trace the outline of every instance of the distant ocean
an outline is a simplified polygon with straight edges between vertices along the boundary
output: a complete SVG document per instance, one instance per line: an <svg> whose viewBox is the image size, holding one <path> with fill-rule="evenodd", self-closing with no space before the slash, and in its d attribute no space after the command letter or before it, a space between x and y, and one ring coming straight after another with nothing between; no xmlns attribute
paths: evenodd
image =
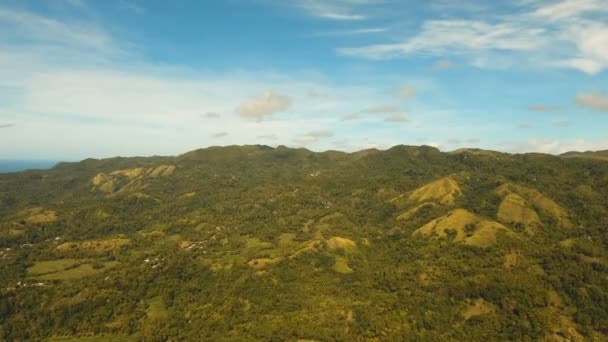
<svg viewBox="0 0 608 342"><path fill-rule="evenodd" d="M4 173L15 172L32 169L48 169L52 167L58 163L58 161L36 160L0 160L0 173Z"/></svg>

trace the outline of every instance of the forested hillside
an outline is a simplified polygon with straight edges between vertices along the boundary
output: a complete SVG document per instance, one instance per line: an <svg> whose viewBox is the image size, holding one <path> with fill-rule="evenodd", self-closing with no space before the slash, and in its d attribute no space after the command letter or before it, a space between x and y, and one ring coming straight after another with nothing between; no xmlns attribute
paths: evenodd
<svg viewBox="0 0 608 342"><path fill-rule="evenodd" d="M88 159L78 163L62 163L50 170L0 174L0 340L103 341L251 341L255 340L312 341L467 341L488 340L559 341L608 340L608 163L600 158L562 157L538 154L517 155L470 149L445 154L432 147L397 146L385 151L371 150L350 153L256 146L233 146L202 149L174 157Z"/></svg>

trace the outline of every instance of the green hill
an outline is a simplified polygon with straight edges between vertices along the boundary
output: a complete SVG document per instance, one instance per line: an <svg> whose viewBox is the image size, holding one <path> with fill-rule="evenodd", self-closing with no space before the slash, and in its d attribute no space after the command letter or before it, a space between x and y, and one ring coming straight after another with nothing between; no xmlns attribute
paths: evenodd
<svg viewBox="0 0 608 342"><path fill-rule="evenodd" d="M397 146L384 151L372 150L350 153L262 146L232 146L201 149L173 157L89 159L76 163L61 163L53 168L0 175L0 340L15 341L33 340L250 341L407 340L436 341L518 340L577 341L608 340L608 164L600 159L536 154L510 154L477 150L443 153L433 147Z"/></svg>

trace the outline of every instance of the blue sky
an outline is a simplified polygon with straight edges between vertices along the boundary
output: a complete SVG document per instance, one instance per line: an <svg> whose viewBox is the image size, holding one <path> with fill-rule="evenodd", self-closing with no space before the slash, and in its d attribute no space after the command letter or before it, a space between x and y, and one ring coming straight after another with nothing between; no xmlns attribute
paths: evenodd
<svg viewBox="0 0 608 342"><path fill-rule="evenodd" d="M443 0L427 1L365 0L237 0L215 1L62 0L50 1L0 0L0 158L74 160L89 157L177 154L209 145L262 144L352 151L371 147L386 148L396 144L431 145L447 151L465 146L512 152L562 153L566 151L608 149L608 0L520 0L504 2Z"/></svg>

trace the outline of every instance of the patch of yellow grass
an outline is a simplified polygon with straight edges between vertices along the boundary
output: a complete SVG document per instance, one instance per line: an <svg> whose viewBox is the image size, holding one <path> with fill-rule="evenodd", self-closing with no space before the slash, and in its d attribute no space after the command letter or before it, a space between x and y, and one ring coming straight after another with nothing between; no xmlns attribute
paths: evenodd
<svg viewBox="0 0 608 342"><path fill-rule="evenodd" d="M462 193L462 192L457 182L452 177L446 177L425 185L408 194L403 194L390 201L398 205L408 202L420 203L431 201L441 204L449 205L453 204L456 196Z"/></svg>
<svg viewBox="0 0 608 342"><path fill-rule="evenodd" d="M168 176L172 175L176 168L174 165L161 165L148 171L148 175L151 177L155 177Z"/></svg>
<svg viewBox="0 0 608 342"><path fill-rule="evenodd" d="M456 181L449 177L446 177L433 182L422 187L412 192L408 197L410 201L419 202L436 201L442 204L453 204L456 195L461 193L461 189Z"/></svg>
<svg viewBox="0 0 608 342"><path fill-rule="evenodd" d="M480 298L468 304L468 307L462 311L462 315L465 320L467 320L473 317L489 314L495 312L495 308L494 305Z"/></svg>
<svg viewBox="0 0 608 342"><path fill-rule="evenodd" d="M514 193L511 193L505 196L499 207L497 215L498 219L503 222L512 224L513 223L520 223L528 227L538 226L541 222L539 217L535 210L529 207L528 204L524 198Z"/></svg>
<svg viewBox="0 0 608 342"><path fill-rule="evenodd" d="M111 214L110 214L103 209L97 209L95 213L98 219L103 219L107 218L111 216Z"/></svg>
<svg viewBox="0 0 608 342"><path fill-rule="evenodd" d="M552 216L561 224L565 226L570 226L571 224L568 218L568 214L567 210L549 198L543 195L539 192L533 189L511 183L506 183L497 188L497 193L504 198L511 194L517 194L529 204L538 209L543 211Z"/></svg>
<svg viewBox="0 0 608 342"><path fill-rule="evenodd" d="M288 257L291 259L297 258L299 256L308 253L314 253L319 252L319 248L323 245L322 244L321 240L311 240L304 243L302 248L301 248L296 251L291 255Z"/></svg>
<svg viewBox="0 0 608 342"><path fill-rule="evenodd" d="M565 315L562 310L551 306L544 308L539 308L534 310L534 315L539 322L539 323L549 327L550 332L546 334L542 340L547 341L567 342L568 341L582 342L587 340L576 330L576 325L571 318Z"/></svg>
<svg viewBox="0 0 608 342"><path fill-rule="evenodd" d="M402 213L397 217L398 220L402 220L406 221L411 219L412 218L422 209L426 207L435 207L439 206L436 203L428 202L417 206Z"/></svg>
<svg viewBox="0 0 608 342"><path fill-rule="evenodd" d="M483 247L489 246L495 243L497 235L501 231L511 235L516 235L504 226L497 222L483 219L463 209L457 209L444 216L430 222L415 231L413 235L420 235L426 237L448 237L449 232L453 232L453 238L456 242L461 241L467 244Z"/></svg>
<svg viewBox="0 0 608 342"><path fill-rule="evenodd" d="M288 248L294 244L294 240L296 236L296 234L290 233L284 233L280 235L278 243L278 247L281 248Z"/></svg>
<svg viewBox="0 0 608 342"><path fill-rule="evenodd" d="M67 242L60 245L56 247L56 251L65 252L73 250L77 250L92 251L98 253L103 253L112 251L117 249L124 245L128 244L131 240L124 238L115 238L117 239L101 240L97 240L78 242Z"/></svg>
<svg viewBox="0 0 608 342"><path fill-rule="evenodd" d="M356 248L356 243L353 241L349 239L340 237L332 237L326 241L327 246L329 250L335 250L341 248L345 250L351 250Z"/></svg>
<svg viewBox="0 0 608 342"><path fill-rule="evenodd" d="M58 217L56 211L46 210L42 208L33 208L25 211L25 215L29 216L24 220L28 223L33 224L38 224L51 223L57 221Z"/></svg>
<svg viewBox="0 0 608 342"><path fill-rule="evenodd" d="M353 271L349 266L347 262L346 258L339 256L335 258L335 263L333 267L334 271L339 272L337 273L348 274L353 273Z"/></svg>
<svg viewBox="0 0 608 342"><path fill-rule="evenodd" d="M136 178L142 175L145 171L145 169L141 168L133 168L135 169L130 169L118 170L111 172L110 175L115 176L123 176L132 179Z"/></svg>
<svg viewBox="0 0 608 342"><path fill-rule="evenodd" d="M178 197L179 198L181 199L192 198L196 195L196 192L188 192L190 193L186 193Z"/></svg>
<svg viewBox="0 0 608 342"><path fill-rule="evenodd" d="M563 301L561 297L557 292L553 290L549 290L548 292L547 290L547 296L546 298L547 306L552 307L558 308L562 308L563 306Z"/></svg>
<svg viewBox="0 0 608 342"><path fill-rule="evenodd" d="M144 168L138 168L118 170L113 171L108 174L104 173L100 173L93 177L91 181L94 190L98 190L110 194L123 191L136 191L142 188L142 181L149 177L150 178L169 176L173 174L176 168L174 165L162 165L155 167L146 169ZM120 188L119 184L125 184Z"/></svg>
<svg viewBox="0 0 608 342"><path fill-rule="evenodd" d="M511 270L520 264L520 258L521 258L520 254L514 251L512 251L504 256L503 267L508 270Z"/></svg>
<svg viewBox="0 0 608 342"><path fill-rule="evenodd" d="M282 260L282 258L261 258L257 259L249 260L248 265L251 267L256 270L261 270L269 266Z"/></svg>
<svg viewBox="0 0 608 342"><path fill-rule="evenodd" d="M113 178L109 176L104 173L100 173L93 177L91 181L94 186L99 186L108 181L112 179Z"/></svg>

